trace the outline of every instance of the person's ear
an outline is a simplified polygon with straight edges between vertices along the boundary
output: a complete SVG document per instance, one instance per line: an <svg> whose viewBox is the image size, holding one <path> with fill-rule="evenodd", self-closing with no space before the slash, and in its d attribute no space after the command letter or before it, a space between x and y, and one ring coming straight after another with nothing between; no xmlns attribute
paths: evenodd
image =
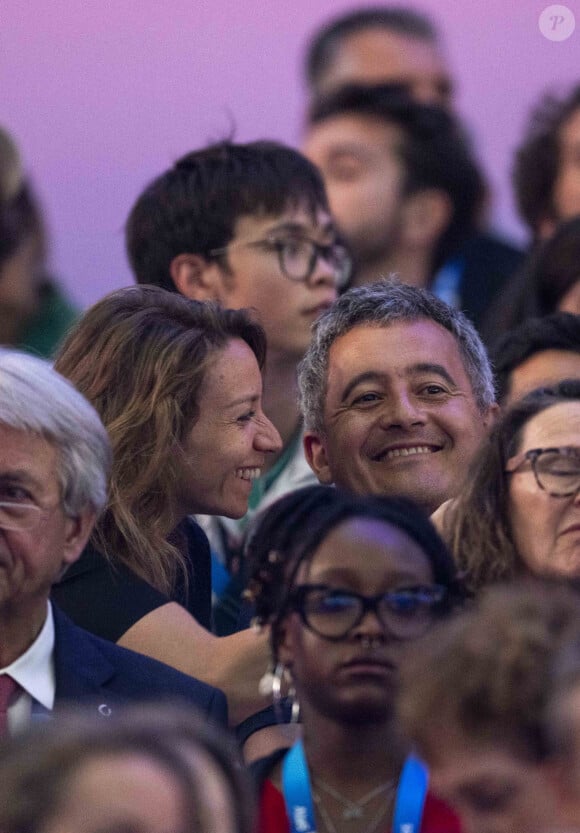
<svg viewBox="0 0 580 833"><path fill-rule="evenodd" d="M489 431L496 421L500 414L501 410L499 403L494 402L486 411L483 416L483 423L485 428Z"/></svg>
<svg viewBox="0 0 580 833"><path fill-rule="evenodd" d="M406 197L402 206L402 218L401 229L403 245L410 249L434 249L438 241L450 224L453 213L453 206L450 198L443 190L432 188L415 192Z"/></svg>
<svg viewBox="0 0 580 833"><path fill-rule="evenodd" d="M310 431L305 431L303 442L305 456L309 465L314 472L321 484L327 485L331 485L334 481L329 464L325 445L323 440L318 433Z"/></svg>
<svg viewBox="0 0 580 833"><path fill-rule="evenodd" d="M223 291L223 274L216 260L207 260L200 254L183 253L172 259L169 270L172 280L178 292L182 295L192 300L204 301L211 300L221 302Z"/></svg>
<svg viewBox="0 0 580 833"><path fill-rule="evenodd" d="M96 513L92 508L87 507L78 514L72 517L65 516L65 536L64 540L61 576L70 565L77 561L86 545L93 529L96 519Z"/></svg>

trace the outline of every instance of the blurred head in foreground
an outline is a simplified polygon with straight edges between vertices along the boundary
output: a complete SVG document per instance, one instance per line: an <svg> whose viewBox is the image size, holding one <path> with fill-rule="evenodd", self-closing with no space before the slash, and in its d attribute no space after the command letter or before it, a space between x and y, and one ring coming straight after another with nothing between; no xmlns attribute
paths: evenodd
<svg viewBox="0 0 580 833"><path fill-rule="evenodd" d="M554 657L572 640L577 646L580 632L580 595L561 585L531 580L520 586L510 585L487 589L477 606L456 616L419 642L403 669L399 705L403 724L431 769L431 788L458 811L465 833L539 833L563 827L553 776L553 750L545 725L546 710L551 696Z"/></svg>
<svg viewBox="0 0 580 833"><path fill-rule="evenodd" d="M11 739L0 748L0 828L3 833L80 833L187 833L250 833L252 826L251 790L243 775L233 746L198 716L175 706L136 707L109 717L72 713L38 724L25 734Z"/></svg>

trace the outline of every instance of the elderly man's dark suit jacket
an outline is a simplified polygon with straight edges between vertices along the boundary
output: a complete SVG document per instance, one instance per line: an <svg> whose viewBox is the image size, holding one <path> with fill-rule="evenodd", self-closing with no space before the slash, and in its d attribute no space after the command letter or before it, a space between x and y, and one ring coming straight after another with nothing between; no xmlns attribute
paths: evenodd
<svg viewBox="0 0 580 833"><path fill-rule="evenodd" d="M55 708L69 701L75 704L86 700L106 716L118 705L144 701L181 700L194 705L214 722L227 726L227 703L223 692L159 662L97 637L77 626L53 604L55 631L55 647L54 651L56 686L55 697Z"/></svg>

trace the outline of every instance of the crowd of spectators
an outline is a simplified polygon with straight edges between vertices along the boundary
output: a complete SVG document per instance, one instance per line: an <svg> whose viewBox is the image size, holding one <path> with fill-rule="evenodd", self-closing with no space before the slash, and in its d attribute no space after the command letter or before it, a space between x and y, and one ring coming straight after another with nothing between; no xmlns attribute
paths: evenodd
<svg viewBox="0 0 580 833"><path fill-rule="evenodd" d="M136 284L110 293L82 313L74 309L48 271L45 223L26 166L8 132L0 131L0 693L0 833L505 833L559 833L580 830L580 86L539 103L514 158L513 186L533 243L527 253L498 237L487 225L488 187L453 101L454 85L432 22L412 8L368 7L337 16L312 37L305 59L309 98L302 151L267 139L243 144L226 139L188 153L154 178L128 207L124 241Z"/></svg>

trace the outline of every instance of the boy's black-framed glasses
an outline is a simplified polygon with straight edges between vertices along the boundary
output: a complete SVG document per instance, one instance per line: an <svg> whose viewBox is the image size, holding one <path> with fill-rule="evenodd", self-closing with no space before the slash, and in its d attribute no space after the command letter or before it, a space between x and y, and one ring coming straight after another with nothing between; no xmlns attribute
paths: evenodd
<svg viewBox="0 0 580 833"><path fill-rule="evenodd" d="M312 276L319 258L324 259L333 269L337 288L342 289L349 281L352 270L352 262L349 252L343 244L337 241L326 244L322 244L308 237L277 238L266 237L261 239L233 242L224 247L213 249L209 252L210 256L218 257L226 254L231 249L241 247L256 247L275 252L278 258L280 270L285 277L296 282L308 282Z"/></svg>

